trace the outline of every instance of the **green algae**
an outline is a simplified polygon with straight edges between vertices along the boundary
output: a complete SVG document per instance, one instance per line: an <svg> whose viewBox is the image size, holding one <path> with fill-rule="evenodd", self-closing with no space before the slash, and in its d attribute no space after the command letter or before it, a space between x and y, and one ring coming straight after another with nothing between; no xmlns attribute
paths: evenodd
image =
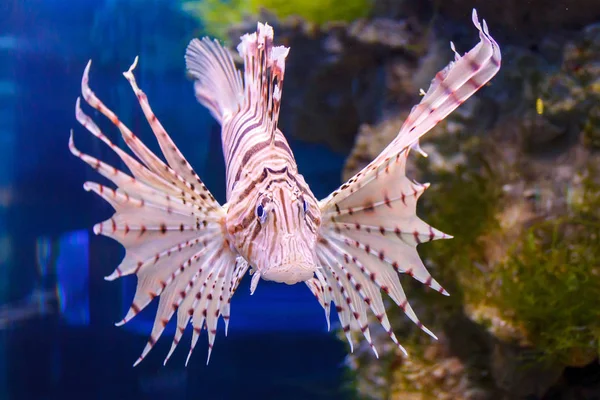
<svg viewBox="0 0 600 400"><path fill-rule="evenodd" d="M373 0L243 0L204 0L200 1L189 1L183 2L183 9L196 18L201 21L207 34L227 42L227 33L231 26L242 22L245 17L257 18L262 8L274 14L277 18L286 18L292 16L299 16L308 22L320 25L330 22L350 22L359 18L368 16L373 6Z"/></svg>
<svg viewBox="0 0 600 400"><path fill-rule="evenodd" d="M419 246L419 251L425 264L437 281L451 293L450 297L442 296L429 290L415 280L405 276L400 277L409 301L424 324L438 335L445 336L445 342L454 341L457 334L470 342L469 348L475 353L483 352L480 343L472 339L479 335L476 325L465 320L463 307L466 301L476 301L485 296L488 286L487 277L480 265L487 263L487 237L500 230L498 215L502 202L502 178L486 160L480 149L484 144L477 140L462 149L467 158L466 165L458 165L448 170L431 170L427 159L416 158L419 169L432 184L419 201L418 213L429 224L455 237L449 240L441 240ZM348 377L355 380L358 393L378 393L372 398L457 398L456 394L466 386L476 388L489 386L489 377L482 377L481 371L485 370L485 360L476 358L460 360L454 356L444 354L446 346L434 341L408 320L401 309L391 304L388 308L388 316L398 338L409 354L407 359L396 350L380 352L380 358L374 363L369 353L352 356L352 372ZM446 139L435 144L445 153L457 151ZM444 365L457 365L461 371L450 373ZM454 325L457 321L462 324L458 331Z"/></svg>
<svg viewBox="0 0 600 400"><path fill-rule="evenodd" d="M597 98L595 104L591 109L588 114L588 119L585 123L583 127L582 134L582 138L583 144L589 147L598 149L600 146L600 106L598 106L598 102L600 102L600 96L596 96ZM600 89L597 88L596 91L600 92ZM596 85L600 87L600 82Z"/></svg>
<svg viewBox="0 0 600 400"><path fill-rule="evenodd" d="M494 301L503 311L506 318L521 323L525 329L529 340L540 353L540 358L566 365L580 365L590 361L598 354L600 335L600 309L598 301L600 296L600 189L591 176L583 180L581 198L568 214L539 222L525 230L508 255L493 271L491 279L496 285Z"/></svg>
<svg viewBox="0 0 600 400"><path fill-rule="evenodd" d="M590 157L572 180L553 186L557 199L563 206L539 214L535 204L544 200L527 194L540 183L536 169L518 156L510 165L495 149L491 138L462 142L461 149L454 148L446 141L435 144L447 154L462 150L467 162L446 170L433 170L426 159L417 158L421 181L432 181L432 186L419 200L419 213L427 223L455 237L419 246L419 252L431 274L452 294L449 298L433 293L407 277L401 277L408 298L423 323L438 335L445 337L452 355L458 356L465 370L456 376L470 389L493 393L499 385L493 372L505 364L516 365L508 385L512 391L527 383L528 376L543 371L543 365L550 365L559 373L564 366L586 365L599 355L600 339L600 195L596 157ZM441 393L455 393L456 387L431 378L439 373L434 364L444 361L443 355L430 359L423 356L432 345L431 339L409 323L400 309L391 304L388 310L391 325L410 355L409 362L396 352L381 352L377 365L365 356L354 357L354 373L360 375L360 385L371 385L364 393L377 389L404 395L417 393L424 398L432 398ZM514 349L508 359L501 360L502 349ZM513 208L520 218L513 219Z"/></svg>
<svg viewBox="0 0 600 400"><path fill-rule="evenodd" d="M600 308L597 303L600 296L600 188L597 169L591 159L582 181L571 186L568 196L568 209L520 223L515 233L509 233L503 221L504 215L511 206L511 201L503 195L502 186L511 172L508 166L501 167L499 159L493 168L482 155L476 152L467 166L457 166L454 171L434 174L436 182L423 198L423 215L428 223L454 236L451 240L437 242L420 247L419 252L436 268L432 272L443 286L447 287L453 296L441 300L449 304L443 306L438 299L420 296L419 301L424 300L436 310L432 312L443 324L466 307L499 309L499 316L509 328L515 328L515 334L505 339L529 343L539 356L538 361L558 362L564 365L578 365L597 357L600 346ZM491 322L484 320L476 321L489 331ZM446 313L446 317L438 317L441 309ZM500 250L490 249L500 245ZM418 291L412 290L411 295L415 295Z"/></svg>
<svg viewBox="0 0 600 400"><path fill-rule="evenodd" d="M460 357L471 386L483 390L525 393L533 387L543 391L553 384L565 366L585 366L599 357L600 345L600 166L596 151L600 146L598 131L600 126L598 62L581 61L585 68L575 68L569 60L581 60L579 49L557 73L541 73L536 65L528 82L533 99L542 98L545 111L528 123L529 112L515 107L515 115L499 121L482 139L468 127L469 121L457 121L462 127L457 130L441 123L442 134L429 137L428 141L446 161L459 153L465 156L466 163L446 170L434 169L432 159L416 158L420 181L430 181L433 186L420 198L418 215L427 223L455 237L418 246L419 253L433 277L451 293L450 297L439 296L408 277L401 277L408 298L422 322L438 336L444 337L451 354ZM416 392L425 397L441 389L443 385L412 373L414 368L428 370L432 361L422 356L431 346L431 340L417 328L410 325L401 311L391 303L387 311L394 331L409 353L410 363L395 353L379 352L384 361L378 371L373 360L359 358L357 375L364 382L367 376L387 379L378 382L406 399ZM580 135L571 148L553 138L561 136ZM548 163L547 155L539 148L544 145L559 155L553 164ZM433 362L442 362L444 356L437 356ZM574 171L572 178L563 171ZM484 370L488 378L477 375ZM472 337L482 339L479 344Z"/></svg>
<svg viewBox="0 0 600 400"><path fill-rule="evenodd" d="M430 189L422 197L419 214L423 215L426 222L446 233L452 235L453 239L439 241L420 246L419 251L425 260L434 266L432 273L440 283L450 291L451 297L436 300L450 303L455 306L459 306L468 298L481 296L486 290L485 285L486 279L481 265L486 263L486 238L499 230L498 211L501 205L502 195L501 178L480 152L476 151L468 156L467 165L459 165L450 171L436 171L432 176L434 181Z"/></svg>

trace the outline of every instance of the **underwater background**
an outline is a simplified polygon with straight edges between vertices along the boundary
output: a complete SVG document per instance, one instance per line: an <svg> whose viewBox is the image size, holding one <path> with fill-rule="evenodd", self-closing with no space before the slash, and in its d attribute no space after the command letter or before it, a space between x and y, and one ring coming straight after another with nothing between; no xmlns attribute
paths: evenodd
<svg viewBox="0 0 600 400"><path fill-rule="evenodd" d="M600 26L600 1L368 0L0 0L0 399L596 399L600 399ZM154 150L159 149L123 73L139 54L136 77L164 126L216 198L224 203L225 184L219 126L194 97L192 81L186 76L183 55L190 39L210 34L234 50L242 33L254 31L257 20L274 25L276 41L290 47L280 125L295 154L299 168L318 199L323 198L370 161L395 137L404 119L437 71L451 61L450 39L462 54L477 41L469 17L474 6L502 48L503 66L494 79L423 138L421 145L430 157L410 156L407 176L433 185L419 201L419 216L455 238L418 247L431 274L452 294L447 298L403 278L408 298L423 322L440 338L436 343L412 324L391 301L388 310L394 331L411 356L405 359L382 331L373 331L381 356L377 361L363 341L351 356L336 323L328 333L321 307L304 285L290 286L263 282L251 298L246 276L232 302L233 314L227 338L220 329L209 367L205 365L207 346L199 346L185 368L186 351L177 351L165 368L162 364L171 342L165 337L141 365L132 367L147 340L155 314L152 306L120 329L114 325L128 310L136 285L133 276L110 283L104 280L125 254L120 244L92 233L91 226L113 214L109 205L82 189L82 184L98 175L70 154L67 145L71 128L81 149L118 166L117 158L75 121L75 104L86 62L93 60L90 78L93 90ZM103 131L116 140L118 131L105 122ZM166 336L172 336L175 327L169 324Z"/></svg>

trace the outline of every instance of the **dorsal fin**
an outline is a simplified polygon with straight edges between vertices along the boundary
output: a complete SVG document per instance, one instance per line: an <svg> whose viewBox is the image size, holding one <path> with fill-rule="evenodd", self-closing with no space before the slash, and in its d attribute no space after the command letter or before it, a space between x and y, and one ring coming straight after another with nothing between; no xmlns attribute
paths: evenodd
<svg viewBox="0 0 600 400"><path fill-rule="evenodd" d="M208 109L216 120L221 124L224 118L238 111L242 102L243 92L243 85L240 71L235 67L230 53L220 45L218 41L205 37L201 40L193 39L187 47L185 58L188 71L196 81L194 85L197 100Z"/></svg>
<svg viewBox="0 0 600 400"><path fill-rule="evenodd" d="M273 46L273 28L267 24L258 23L257 29L255 33L243 35L237 49L245 64L244 73L245 83L244 94L245 108L256 111L264 116L262 120L265 127L270 134L273 142L277 128L285 69L285 60L290 49L283 46Z"/></svg>

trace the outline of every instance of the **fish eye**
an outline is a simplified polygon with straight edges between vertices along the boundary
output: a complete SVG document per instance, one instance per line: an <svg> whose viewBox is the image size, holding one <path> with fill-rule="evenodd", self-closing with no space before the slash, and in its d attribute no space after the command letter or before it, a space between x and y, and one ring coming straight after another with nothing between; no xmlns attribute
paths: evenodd
<svg viewBox="0 0 600 400"><path fill-rule="evenodd" d="M259 219L261 222L261 223L265 221L266 217L266 213L263 205L259 203L256 209L256 215Z"/></svg>

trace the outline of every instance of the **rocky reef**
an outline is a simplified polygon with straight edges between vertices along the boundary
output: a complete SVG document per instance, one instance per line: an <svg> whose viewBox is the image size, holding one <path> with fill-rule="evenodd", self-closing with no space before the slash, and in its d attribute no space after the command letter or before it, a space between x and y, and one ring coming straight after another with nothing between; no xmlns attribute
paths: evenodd
<svg viewBox="0 0 600 400"><path fill-rule="evenodd" d="M420 208L425 220L456 238L450 241L421 246L420 251L431 272L448 288L451 298L441 298L406 279L408 296L435 333L443 333L440 341L434 344L397 312L396 326L407 326L409 359L391 350L383 364L360 352L349 357L349 364L355 372L357 391L369 398L434 399L595 398L600 392L598 355L600 347L600 308L597 301L600 291L600 155L597 151L600 24L584 27L573 39L560 44L561 54L556 63L542 53L510 45L503 48L505 63L496 80L436 128L422 144L430 159L413 156L409 175L432 183L432 188L422 197ZM396 135L405 115L400 114L360 128L344 174L346 178L370 161ZM575 370L589 379L572 380Z"/></svg>
<svg viewBox="0 0 600 400"><path fill-rule="evenodd" d="M505 64L491 83L437 126L420 144L430 157L410 156L409 177L433 183L418 205L424 221L454 236L454 240L435 242L418 248L432 275L448 289L452 297L442 297L407 278L401 278L416 313L441 340L433 342L417 328L391 303L389 309L392 325L411 356L404 357L373 324L374 336L381 358L375 359L366 345L347 358L348 378L358 397L400 399L592 399L600 395L600 306L600 73L600 24L589 24L598 18L597 2L582 2L573 13L560 14L558 6L539 12L539 2L511 2L500 12L489 3L480 10L500 39ZM349 153L342 179L348 178L375 157L395 137L410 108L419 101L419 88L426 89L432 76L450 60L449 39L463 52L473 44L460 21L466 2L401 2L375 1L369 16L332 23L315 22L296 17L281 18L264 10L258 19L274 25L280 42L290 46L281 123L285 133L301 140L324 143L336 151ZM232 41L253 27L256 18L250 18L227 29Z"/></svg>

